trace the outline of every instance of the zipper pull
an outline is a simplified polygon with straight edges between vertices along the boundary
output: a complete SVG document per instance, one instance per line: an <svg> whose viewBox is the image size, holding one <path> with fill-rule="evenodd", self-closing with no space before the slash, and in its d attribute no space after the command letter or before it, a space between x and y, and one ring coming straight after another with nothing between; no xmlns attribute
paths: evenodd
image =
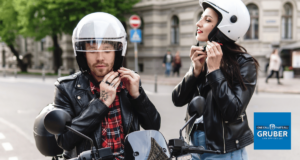
<svg viewBox="0 0 300 160"><path fill-rule="evenodd" d="M243 117L246 115L242 115L240 116L242 120L243 123L244 119Z"/></svg>

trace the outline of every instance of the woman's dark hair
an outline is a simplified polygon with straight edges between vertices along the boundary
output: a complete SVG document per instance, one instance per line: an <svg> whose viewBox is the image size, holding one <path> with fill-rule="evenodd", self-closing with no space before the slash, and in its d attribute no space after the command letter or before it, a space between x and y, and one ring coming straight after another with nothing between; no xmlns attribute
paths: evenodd
<svg viewBox="0 0 300 160"><path fill-rule="evenodd" d="M238 82L242 87L243 90L247 90L247 89L243 81L243 77L241 76L240 69L239 65L237 61L237 56L241 54L248 54L246 49L240 45L236 44L233 40L230 39L220 31L217 27L220 22L222 18L221 14L215 9L213 7L209 7L212 8L218 15L218 22L216 26L213 30L211 34L209 36L209 41L213 41L224 44L220 47L222 48L223 55L220 66L220 69L224 75L227 81L230 88L232 88L234 84L234 82ZM258 74L259 64L257 60L253 57L252 57L255 64L256 70L256 75ZM207 72L207 68L205 66L205 73Z"/></svg>
<svg viewBox="0 0 300 160"><path fill-rule="evenodd" d="M216 34L214 35L210 41L215 41L224 44L220 47L222 48L223 56L221 61L220 68L226 79L230 88L233 86L234 82L238 82L242 87L243 90L247 90L247 89L243 81L243 77L241 75L240 71L240 67L237 61L237 56L241 54L248 54L246 49L240 45L234 42L226 36L220 31L218 30ZM252 57L255 64L256 70L256 75L258 74L259 64L257 60L253 57Z"/></svg>

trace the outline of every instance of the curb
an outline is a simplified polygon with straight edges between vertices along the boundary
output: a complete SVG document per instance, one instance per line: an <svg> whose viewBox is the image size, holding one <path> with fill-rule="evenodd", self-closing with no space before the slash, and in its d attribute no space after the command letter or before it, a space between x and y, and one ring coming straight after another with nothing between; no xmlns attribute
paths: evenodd
<svg viewBox="0 0 300 160"><path fill-rule="evenodd" d="M300 94L300 91L294 90L280 90L266 89L258 89L258 95L260 92L265 93L275 93L290 94Z"/></svg>

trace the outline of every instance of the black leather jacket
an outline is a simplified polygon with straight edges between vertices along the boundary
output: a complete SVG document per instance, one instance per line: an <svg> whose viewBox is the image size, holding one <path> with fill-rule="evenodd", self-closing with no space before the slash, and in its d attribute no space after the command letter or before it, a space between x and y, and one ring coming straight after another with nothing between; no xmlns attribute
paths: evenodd
<svg viewBox="0 0 300 160"><path fill-rule="evenodd" d="M181 83L176 86L172 94L172 98L174 105L180 107L190 102L193 97L200 95L206 99L203 116L206 142L206 148L213 150L218 150L225 153L234 151L253 143L253 134L248 125L247 115L245 111L255 89L257 79L255 63L252 57L248 54L241 54L236 57L240 68L241 75L248 90L243 91L241 86L237 83L230 89L224 76L220 69L212 72L206 75L206 72L201 74L196 78L193 74L193 68L186 74ZM189 125L186 129L186 139L188 143L194 125ZM188 115L187 113L187 118L191 118ZM205 77L207 80L205 83Z"/></svg>
<svg viewBox="0 0 300 160"><path fill-rule="evenodd" d="M79 72L70 76L59 78L55 85L56 86L55 91L54 106L65 110L71 115L72 119L71 127L76 130L92 138L96 147L101 148L101 130L102 132L101 123L102 121L109 111L108 107L93 94L91 92L88 78ZM145 129L159 130L161 121L160 115L154 106L148 98L140 84L140 96L135 99L131 97L126 89L121 89L121 92L117 92L120 99L120 103L123 127L125 136L131 132L140 130L140 125ZM71 132L72 131L68 131L55 137L59 146L65 150L64 157L69 158L79 155L82 152L86 150L90 150L90 143L86 140Z"/></svg>

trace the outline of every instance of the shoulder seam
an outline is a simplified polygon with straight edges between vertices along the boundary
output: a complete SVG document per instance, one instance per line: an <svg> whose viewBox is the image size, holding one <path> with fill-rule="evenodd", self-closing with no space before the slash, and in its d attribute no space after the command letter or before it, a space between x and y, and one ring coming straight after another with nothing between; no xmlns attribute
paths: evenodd
<svg viewBox="0 0 300 160"><path fill-rule="evenodd" d="M58 78L57 81L60 83L64 81L71 80L75 80L79 75L79 73L74 73L74 74L67 76Z"/></svg>

